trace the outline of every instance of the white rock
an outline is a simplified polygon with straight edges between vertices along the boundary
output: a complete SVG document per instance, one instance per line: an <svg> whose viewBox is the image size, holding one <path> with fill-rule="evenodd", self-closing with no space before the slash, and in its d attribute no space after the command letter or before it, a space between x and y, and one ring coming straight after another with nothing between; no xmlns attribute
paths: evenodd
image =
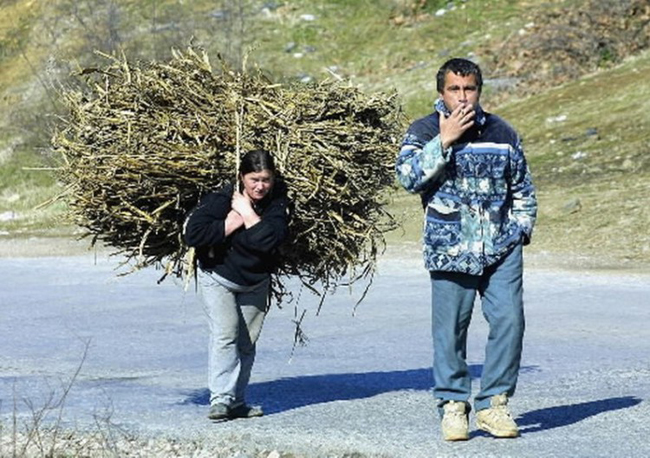
<svg viewBox="0 0 650 458"><path fill-rule="evenodd" d="M566 121L567 117L567 115L566 115L562 114L564 115L559 115L554 117L550 117L546 118L546 123L562 122Z"/></svg>
<svg viewBox="0 0 650 458"><path fill-rule="evenodd" d="M15 220L17 217L16 213L12 211L7 211L0 214L0 221L5 222Z"/></svg>

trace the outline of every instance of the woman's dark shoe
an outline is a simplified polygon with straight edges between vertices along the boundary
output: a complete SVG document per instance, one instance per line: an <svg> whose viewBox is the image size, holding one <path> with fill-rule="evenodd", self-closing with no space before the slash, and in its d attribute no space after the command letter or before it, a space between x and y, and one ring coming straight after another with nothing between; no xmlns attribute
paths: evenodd
<svg viewBox="0 0 650 458"><path fill-rule="evenodd" d="M239 405L229 409L229 418L233 419L240 418L250 418L263 416L263 411L261 407L255 406L251 406L244 404Z"/></svg>
<svg viewBox="0 0 650 458"><path fill-rule="evenodd" d="M222 420L226 420L242 418L248 418L259 417L263 415L263 411L260 407L241 404L231 407L221 403L216 403L211 406L209 411L208 418L215 421Z"/></svg>
<svg viewBox="0 0 650 458"><path fill-rule="evenodd" d="M220 403L215 404L211 405L208 416L209 419L214 420L221 420L228 419L229 417L230 410L228 406L224 404Z"/></svg>

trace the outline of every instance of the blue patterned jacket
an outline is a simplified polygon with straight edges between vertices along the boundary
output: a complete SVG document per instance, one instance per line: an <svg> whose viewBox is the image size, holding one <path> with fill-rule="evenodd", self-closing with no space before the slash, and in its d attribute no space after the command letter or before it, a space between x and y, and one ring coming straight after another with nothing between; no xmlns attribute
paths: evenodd
<svg viewBox="0 0 650 458"><path fill-rule="evenodd" d="M484 268L498 261L518 243L529 244L538 209L535 191L519 137L515 130L498 116L484 112L478 107L475 125L450 147L443 151L439 134L439 115L437 111L412 123L404 138L396 165L397 178L407 191L420 194L425 212L423 241L425 266L428 270L458 272L476 275L482 274ZM444 108L438 100L436 109Z"/></svg>

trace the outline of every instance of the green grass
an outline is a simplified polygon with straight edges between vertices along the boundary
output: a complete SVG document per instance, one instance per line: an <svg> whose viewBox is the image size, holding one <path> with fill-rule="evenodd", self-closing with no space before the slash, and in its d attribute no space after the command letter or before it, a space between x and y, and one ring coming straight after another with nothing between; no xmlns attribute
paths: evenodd
<svg viewBox="0 0 650 458"><path fill-rule="evenodd" d="M645 76L650 69L650 53L643 53L612 69L599 72L525 100L515 101L501 108L499 112L512 121L523 135L530 164L539 190L540 210L534 250L550 250L558 252L578 252L586 256L599 257L604 256L626 261L645 263L650 259L650 211L645 203L650 192L650 98L650 83ZM581 202L580 210L571 212L567 207L577 200ZM599 135L586 135L589 129L595 129ZM560 116L567 116L565 121L552 121Z"/></svg>
<svg viewBox="0 0 650 458"><path fill-rule="evenodd" d="M65 207L63 201L39 209L47 200L61 192L61 188L56 181L53 173L48 170L41 170L45 163L39 156L24 150L17 150L0 168L0 214L13 212L16 217L5 221L0 221L0 230L11 233L32 234L44 231L50 231L56 226L60 225Z"/></svg>
<svg viewBox="0 0 650 458"><path fill-rule="evenodd" d="M533 243L528 250L533 252L579 253L583 256L608 258L613 265L646 264L650 259L650 208L647 203L650 192L650 89L650 82L645 76L650 70L650 52L628 60L619 66L525 99L513 101L495 110L514 125L523 137L527 155L538 191L539 213ZM403 219L404 229L387 235L389 243L420 241L422 211L417 197L397 192L391 205L394 214ZM581 203L578 210L569 206L577 199ZM587 135L588 129L597 129L598 136ZM566 116L566 121L556 121L561 116Z"/></svg>
<svg viewBox="0 0 650 458"><path fill-rule="evenodd" d="M647 199L650 174L650 84L645 76L650 71L650 54L646 53L594 74L524 99L486 89L481 100L487 109L503 116L521 132L539 194L540 214L531 251L578 252L644 262L650 261L650 244L647 227L650 221ZM251 49L249 59L279 81L309 74L316 80L330 77L330 69L368 92L397 90L409 120L428 113L436 96L435 71L449 57L490 49L550 8L582 3L578 0L539 2L516 0L455 1L456 9L438 17L434 13L449 1L427 1L424 9L413 11L397 0L320 1L298 0L271 10L268 16L244 16L243 23L230 23L233 33L227 51L234 51L242 37L242 48ZM0 88L7 88L0 102L0 124L10 128L0 142L0 212L15 211L24 216L16 221L0 223L0 230L29 232L54 227L64 209L62 204L35 210L36 206L61 191L50 173L25 169L48 164L25 138L7 159L8 146L20 130L9 121L16 106L29 110L28 102L19 103L25 82L35 87L35 69L26 62L42 64L47 36L42 25L54 8L45 8L38 18L27 0L10 1L12 21L5 20L0 38L5 53L0 78ZM122 34L127 56L167 58L171 46L185 47L191 34L213 56L223 49L224 24L209 14L223 6L207 0L195 0L190 6L170 0L142 2L119 0L120 26L129 31ZM387 234L388 243L418 243L421 227L420 199L396 187L389 207L403 222L403 229ZM96 58L85 53L89 48L82 29L72 19L57 43L56 58L90 62ZM193 29L151 33L152 24L193 25ZM43 110L38 91L32 91L32 110ZM262 3L244 0L244 8L250 15ZM99 11L94 23L100 31L108 23ZM580 211L570 212L566 204L580 200ZM238 26L244 25L245 37L237 36ZM59 9L71 2L61 1L54 4ZM313 22L302 17L308 13L316 17ZM26 25L30 22L34 27L28 35ZM286 49L290 42L295 44L290 53ZM490 57L478 54L479 62ZM598 135L587 135L596 128Z"/></svg>
<svg viewBox="0 0 650 458"><path fill-rule="evenodd" d="M650 124L650 83L645 75L650 69L650 53L630 59L612 70L603 71L522 101L515 101L500 108L500 112L513 121L517 128L523 132L533 166L544 184L552 187L574 184L577 178L582 182L597 180L602 181L603 176L616 177L629 172L628 167L642 173L650 171L648 155ZM587 135L588 129L597 129L598 135ZM585 153L580 161L572 157L580 152ZM566 120L560 122L551 119L566 115Z"/></svg>
<svg viewBox="0 0 650 458"><path fill-rule="evenodd" d="M370 91L384 91L398 89L403 98L406 112L411 115L421 114L430 108L429 100L435 91L435 73L440 64L451 55L467 55L480 45L508 34L510 30L499 25L505 23L518 28L523 7L520 2L509 0L482 2L456 2L457 8L441 16L435 16L435 12L449 1L428 2L424 17L399 7L395 0L319 2L318 6L304 0L292 3L292 8L285 21L287 27L258 32L258 46L252 56L262 67L279 76L292 76L299 73L305 73L320 79L328 76L327 68L336 67L337 73ZM284 46L291 42L295 43L295 52L283 52ZM303 14L314 14L316 21L300 20ZM405 21L399 25L394 19L401 15ZM301 52L302 58L295 58L296 52ZM314 52L303 52L305 48L311 48Z"/></svg>

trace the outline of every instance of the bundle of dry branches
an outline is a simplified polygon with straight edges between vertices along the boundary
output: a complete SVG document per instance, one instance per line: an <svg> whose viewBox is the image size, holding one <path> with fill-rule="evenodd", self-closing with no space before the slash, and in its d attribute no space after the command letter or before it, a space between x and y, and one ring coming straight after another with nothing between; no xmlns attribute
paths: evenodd
<svg viewBox="0 0 650 458"><path fill-rule="evenodd" d="M295 209L276 284L282 287L282 275L294 275L311 288L318 283L325 291L373 273L385 231L395 228L395 221L385 210L385 197L393 182L393 164L398 141L403 129L403 116L395 94L369 96L342 82L328 81L313 85L275 85L259 71L234 72L223 62L214 71L206 55L191 49L184 53L176 52L169 62L134 63L106 56L109 63L105 68L84 70L85 88L69 90L63 94L69 114L53 137L53 148L63 157L59 176L67 188L66 196L73 221L108 246L113 247L137 268L153 265L165 267L165 271L182 277L188 250L182 239L182 224L187 213L204 194L236 179L238 157L250 149L263 148L273 152L278 169L285 180Z"/></svg>

